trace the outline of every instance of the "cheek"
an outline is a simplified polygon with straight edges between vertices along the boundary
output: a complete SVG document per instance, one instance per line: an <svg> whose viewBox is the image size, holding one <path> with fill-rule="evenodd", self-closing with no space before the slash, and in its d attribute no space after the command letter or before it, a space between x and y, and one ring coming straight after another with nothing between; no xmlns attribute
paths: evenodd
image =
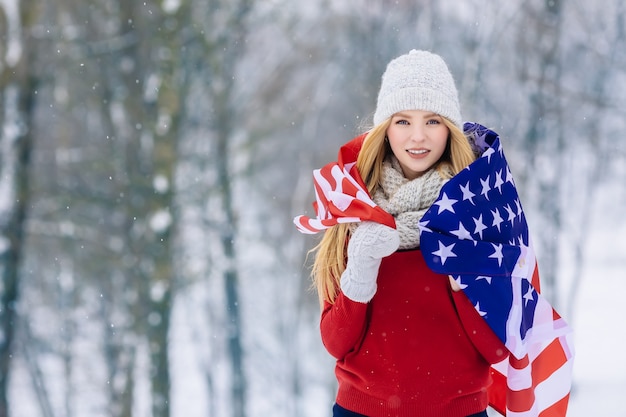
<svg viewBox="0 0 626 417"><path fill-rule="evenodd" d="M395 140L396 140L397 135L396 130L392 127L394 126L389 126L386 131L385 134L386 137L390 143Z"/></svg>
<svg viewBox="0 0 626 417"><path fill-rule="evenodd" d="M443 153L447 147L448 146L449 138L449 134L447 131L438 135L436 139L435 140L438 149Z"/></svg>
<svg viewBox="0 0 626 417"><path fill-rule="evenodd" d="M388 129L386 135L389 145L392 149L393 150L397 149L401 147L403 142L400 136L392 129Z"/></svg>
<svg viewBox="0 0 626 417"><path fill-rule="evenodd" d="M445 135L441 137L438 142L439 146L444 149L447 147L449 140L449 139L448 135Z"/></svg>
<svg viewBox="0 0 626 417"><path fill-rule="evenodd" d="M402 153L404 153L404 143L396 138L395 137L395 141L393 138L389 137L389 146L393 154L397 157Z"/></svg>

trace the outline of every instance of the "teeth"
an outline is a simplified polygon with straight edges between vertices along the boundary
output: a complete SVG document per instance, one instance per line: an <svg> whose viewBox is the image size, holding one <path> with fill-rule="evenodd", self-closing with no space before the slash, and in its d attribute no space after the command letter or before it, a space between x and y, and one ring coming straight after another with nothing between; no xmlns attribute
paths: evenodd
<svg viewBox="0 0 626 417"><path fill-rule="evenodd" d="M427 150L408 150L406 151L412 154L422 154L427 152Z"/></svg>

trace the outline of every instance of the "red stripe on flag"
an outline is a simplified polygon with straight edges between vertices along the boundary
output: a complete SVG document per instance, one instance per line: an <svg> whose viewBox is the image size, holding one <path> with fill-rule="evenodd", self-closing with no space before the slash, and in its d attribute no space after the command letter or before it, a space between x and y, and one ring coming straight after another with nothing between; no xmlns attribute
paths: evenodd
<svg viewBox="0 0 626 417"><path fill-rule="evenodd" d="M298 219L296 224L299 229L303 232L312 234L317 233L317 229L314 228L310 226L307 220L308 219Z"/></svg>
<svg viewBox="0 0 626 417"><path fill-rule="evenodd" d="M539 413L539 417L561 417L566 416L567 408L568 408L569 394L562 399L546 409Z"/></svg>
<svg viewBox="0 0 626 417"><path fill-rule="evenodd" d="M528 357L526 354L523 358L519 359L515 358L512 354L510 357L509 362L512 367L518 370L524 369L529 366L530 362Z"/></svg>
<svg viewBox="0 0 626 417"><path fill-rule="evenodd" d="M533 387L518 391L509 390L507 398L507 407L509 411L516 412L525 412L532 408L535 401L534 387Z"/></svg>
<svg viewBox="0 0 626 417"><path fill-rule="evenodd" d="M517 391L509 389L506 401L506 408L514 412L524 412L529 410L533 407L535 400L535 390L537 386L548 379L568 361L559 339L554 339L530 364L527 356L519 360L511 355L508 361L512 367L519 370L524 369L527 365L531 367L532 386L526 389ZM566 414L558 414L563 407L567 408L567 397L563 405L563 399L548 408L553 410L548 416L562 417Z"/></svg>
<svg viewBox="0 0 626 417"><path fill-rule="evenodd" d="M523 412L531 409L535 401L534 389L536 385L531 382L531 387L520 390L514 390L509 387L507 395L506 405L507 409L516 412ZM512 354L509 357L509 366L518 370L522 370L532 366L527 355L520 359L515 358Z"/></svg>
<svg viewBox="0 0 626 417"><path fill-rule="evenodd" d="M535 290L539 293L541 292L540 285L540 281L538 265L537 261L535 259L535 265L533 273L531 280L531 283Z"/></svg>
<svg viewBox="0 0 626 417"><path fill-rule="evenodd" d="M547 379L567 362L567 358L559 339L555 339L544 349L541 352L538 356L532 363L532 380L535 387Z"/></svg>

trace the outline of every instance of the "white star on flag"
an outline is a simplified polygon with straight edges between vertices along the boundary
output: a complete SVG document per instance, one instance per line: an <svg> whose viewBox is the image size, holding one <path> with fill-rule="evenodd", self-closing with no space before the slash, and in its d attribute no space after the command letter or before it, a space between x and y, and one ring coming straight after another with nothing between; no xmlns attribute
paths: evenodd
<svg viewBox="0 0 626 417"><path fill-rule="evenodd" d="M502 176L502 170L499 170L495 176L496 180L495 181L494 188L497 188L500 194L502 194L502 192L501 188L504 183L501 176Z"/></svg>
<svg viewBox="0 0 626 417"><path fill-rule="evenodd" d="M500 233L500 224L504 221L501 216L498 209L496 208L495 210L491 210L491 212L493 216L494 217L492 226L498 227L497 228Z"/></svg>
<svg viewBox="0 0 626 417"><path fill-rule="evenodd" d="M481 311L479 302L477 302L475 306L474 306L476 310L481 317L484 317L487 313L483 311Z"/></svg>
<svg viewBox="0 0 626 417"><path fill-rule="evenodd" d="M428 225L430 221L426 220L428 221L420 221L418 224L419 229L423 232L431 232L432 234L432 230L431 230L426 226Z"/></svg>
<svg viewBox="0 0 626 417"><path fill-rule="evenodd" d="M492 255L489 256L489 258L494 258L498 260L498 265L501 266L502 260L504 256L502 252L503 247L501 243L497 245L493 243L491 243L495 251Z"/></svg>
<svg viewBox="0 0 626 417"><path fill-rule="evenodd" d="M452 234L458 237L459 239L464 240L474 240L471 235L469 231L467 231L462 223L463 222L459 222L459 228L456 230L449 232Z"/></svg>
<svg viewBox="0 0 626 417"><path fill-rule="evenodd" d="M480 180L482 187L481 195L484 195L487 200L489 200L488 195L488 193L491 189L489 183L489 178L488 176L485 180L481 179Z"/></svg>
<svg viewBox="0 0 626 417"><path fill-rule="evenodd" d="M461 276L457 276L456 278L453 278L455 282L456 282L460 289L464 289L467 288L467 285L462 283L461 280Z"/></svg>
<svg viewBox="0 0 626 417"><path fill-rule="evenodd" d="M439 244L439 248L437 251L433 252L433 254L438 256L441 258L442 264L445 264L446 260L451 257L456 257L457 255L452 252L452 250L455 245L455 243L452 244L448 246L445 246L442 242L438 242Z"/></svg>
<svg viewBox="0 0 626 417"><path fill-rule="evenodd" d="M527 303L534 300L533 289L532 287L529 287L527 292L526 293L523 297L525 301L525 304L529 304Z"/></svg>
<svg viewBox="0 0 626 417"><path fill-rule="evenodd" d="M474 234L478 234L482 240L482 233L487 227L483 224L482 219L482 214L480 214L478 218L479 219L473 218L473 219L475 223L475 229Z"/></svg>
<svg viewBox="0 0 626 417"><path fill-rule="evenodd" d="M505 182L506 182L510 183L514 185L514 180L511 172L508 166L506 168L506 178Z"/></svg>
<svg viewBox="0 0 626 417"><path fill-rule="evenodd" d="M514 220L516 216L516 215L511 207L507 204L505 207L505 209L507 212L509 216L508 221L510 221L512 225Z"/></svg>
<svg viewBox="0 0 626 417"><path fill-rule="evenodd" d="M517 218L518 216L521 220L523 212L519 198L515 200L516 208L518 215L517 213Z"/></svg>
<svg viewBox="0 0 626 417"><path fill-rule="evenodd" d="M495 153L495 151L494 149L490 147L491 148L486 149L483 154L482 157L486 157L489 164L491 161L491 155Z"/></svg>
<svg viewBox="0 0 626 417"><path fill-rule="evenodd" d="M469 180L465 186L460 185L460 187L462 194L463 201L469 200L474 206L474 203L472 199L475 195L469 188Z"/></svg>
<svg viewBox="0 0 626 417"><path fill-rule="evenodd" d="M488 276L478 276L477 275L476 280L483 279L489 284L491 284L492 277Z"/></svg>
<svg viewBox="0 0 626 417"><path fill-rule="evenodd" d="M434 203L435 204L439 206L438 213L439 214L440 214L444 211L450 211L451 213L455 213L453 208L454 202L455 204L458 200L453 199L449 199L445 192L443 195L440 200Z"/></svg>

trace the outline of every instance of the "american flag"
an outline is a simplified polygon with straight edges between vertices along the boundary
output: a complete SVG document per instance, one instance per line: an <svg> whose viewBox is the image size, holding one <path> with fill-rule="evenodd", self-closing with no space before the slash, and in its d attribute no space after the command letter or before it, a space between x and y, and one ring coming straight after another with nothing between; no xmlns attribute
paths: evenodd
<svg viewBox="0 0 626 417"><path fill-rule="evenodd" d="M313 172L316 201L312 204L316 212L316 217L312 218L302 215L294 218L294 222L299 231L306 234L314 234L340 223L358 222L364 220L375 221L395 228L395 220L391 215L376 205L370 197L356 167L356 161L365 136L365 134L354 139L340 148L337 162L332 162Z"/></svg>
<svg viewBox="0 0 626 417"><path fill-rule="evenodd" d="M421 223L421 250L429 267L436 272L452 276L475 306L477 311L510 351L508 359L493 367L494 384L490 390L491 406L503 415L525 417L565 417L569 397L574 352L571 340L571 329L539 292L540 287L537 263L526 220L515 184L503 152L500 139L496 133L478 124L466 123L464 127L465 133L474 143L481 156L467 168L455 176L442 187L439 197L423 217Z"/></svg>
<svg viewBox="0 0 626 417"><path fill-rule="evenodd" d="M496 335L501 339L509 351L508 358L492 367L494 383L489 390L491 406L503 415L519 417L565 417L570 393L573 356L571 329L540 293L537 263L520 200L497 133L477 124L465 123L465 132L481 156L443 186L438 198L424 216L420 224L422 252L429 267L436 272L452 276ZM395 226L392 216L382 210L371 200L354 165L364 137L360 136L342 147L337 161L314 172L317 219L299 216L293 221L302 233L315 233L339 223L369 220Z"/></svg>

